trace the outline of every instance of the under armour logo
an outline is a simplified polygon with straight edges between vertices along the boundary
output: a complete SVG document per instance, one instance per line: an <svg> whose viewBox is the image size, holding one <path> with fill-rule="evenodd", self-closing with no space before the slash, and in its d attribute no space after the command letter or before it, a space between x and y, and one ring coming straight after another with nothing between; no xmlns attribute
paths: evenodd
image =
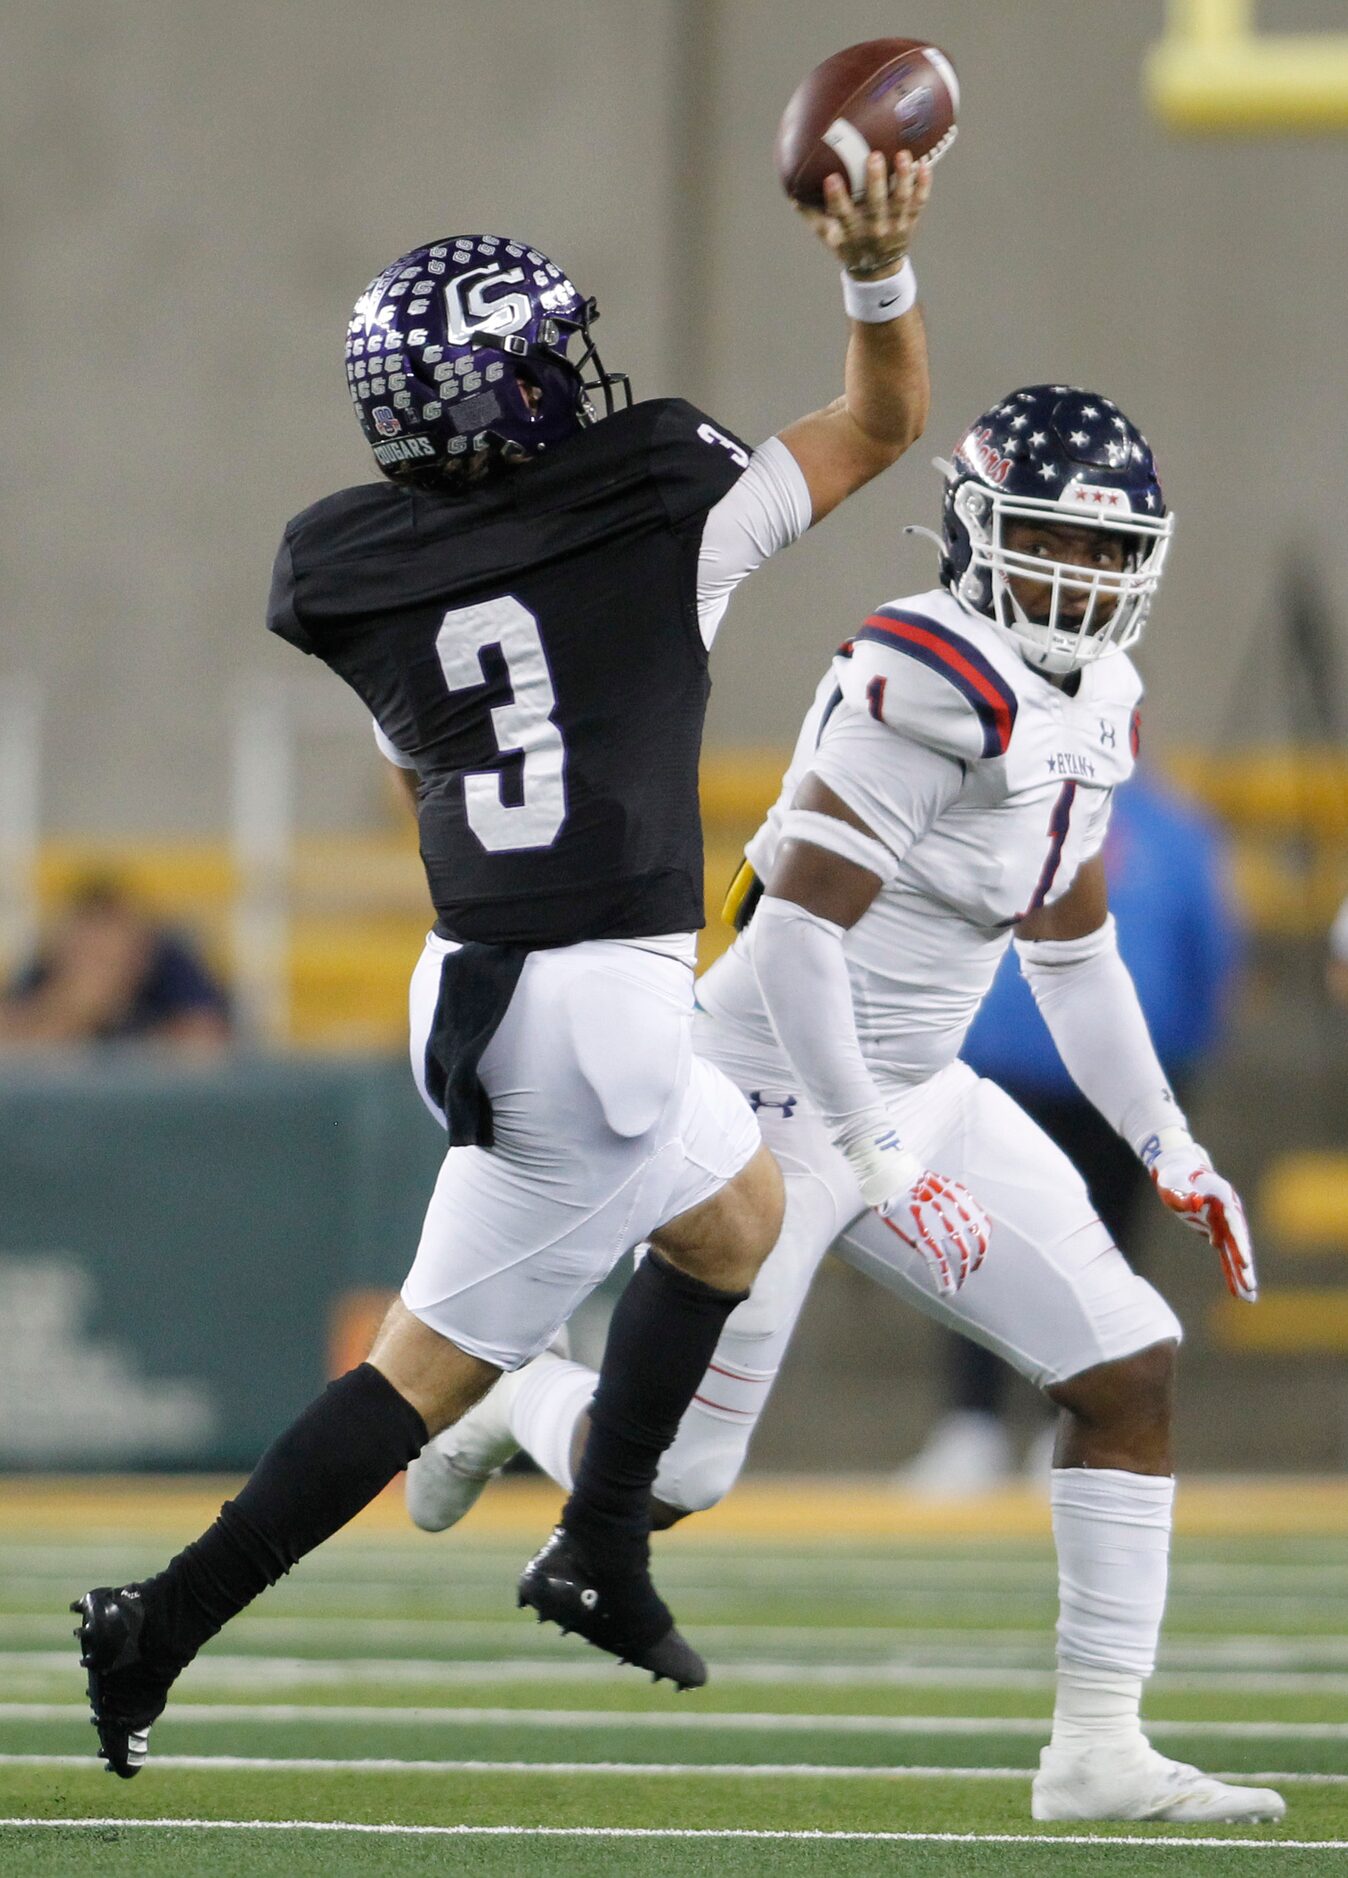
<svg viewBox="0 0 1348 1878"><path fill-rule="evenodd" d="M794 1095L789 1095L779 1100L766 1097L762 1091L752 1091L747 1096L752 1109L755 1113L765 1108L779 1110L784 1119L790 1119L798 1103L798 1098Z"/></svg>
<svg viewBox="0 0 1348 1878"><path fill-rule="evenodd" d="M1099 719L1100 727L1100 744L1104 747L1113 749L1116 745L1116 727L1103 718Z"/></svg>

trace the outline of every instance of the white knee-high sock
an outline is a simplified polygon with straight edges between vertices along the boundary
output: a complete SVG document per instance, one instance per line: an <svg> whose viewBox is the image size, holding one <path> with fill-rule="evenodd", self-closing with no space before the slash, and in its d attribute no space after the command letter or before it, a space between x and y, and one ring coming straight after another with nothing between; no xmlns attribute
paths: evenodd
<svg viewBox="0 0 1348 1878"><path fill-rule="evenodd" d="M1053 1469L1051 1476L1052 1518L1059 1565L1060 1610L1057 1631L1058 1676L1052 1739L1055 1747L1075 1750L1142 1738L1139 1711L1143 1684L1153 1671L1166 1598L1174 1490L1174 1479L1107 1469Z"/></svg>
<svg viewBox="0 0 1348 1878"><path fill-rule="evenodd" d="M574 1488L571 1448L577 1422L589 1406L598 1380L595 1370L547 1352L520 1371L509 1412L510 1427L518 1443L557 1484L569 1493Z"/></svg>

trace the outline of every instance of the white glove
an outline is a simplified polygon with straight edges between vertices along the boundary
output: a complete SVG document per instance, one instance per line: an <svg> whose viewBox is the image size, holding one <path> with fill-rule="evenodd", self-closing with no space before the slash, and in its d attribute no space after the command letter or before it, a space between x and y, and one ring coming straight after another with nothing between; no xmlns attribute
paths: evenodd
<svg viewBox="0 0 1348 1878"><path fill-rule="evenodd" d="M887 1128L839 1145L857 1176L863 1197L892 1231L923 1256L934 1271L940 1293L952 1296L984 1261L992 1225L981 1207L964 1185L924 1168L916 1156L904 1148L895 1130Z"/></svg>
<svg viewBox="0 0 1348 1878"><path fill-rule="evenodd" d="M1257 1300L1258 1290L1250 1233L1243 1206L1233 1187L1213 1170L1207 1152L1195 1143L1165 1147L1150 1165L1151 1175L1163 1203L1182 1218L1184 1224L1203 1234L1219 1253L1227 1287L1235 1299L1252 1303Z"/></svg>

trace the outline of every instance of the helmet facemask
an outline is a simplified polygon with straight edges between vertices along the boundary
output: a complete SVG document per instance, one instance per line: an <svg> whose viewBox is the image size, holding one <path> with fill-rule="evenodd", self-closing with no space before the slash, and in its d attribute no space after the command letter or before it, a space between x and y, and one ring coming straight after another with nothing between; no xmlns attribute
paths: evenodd
<svg viewBox="0 0 1348 1878"><path fill-rule="evenodd" d="M1056 500L1009 494L968 480L954 492L954 509L969 538L969 564L955 588L960 597L989 615L1007 632L1028 664L1042 671L1062 676L1100 658L1132 648L1141 636L1161 575L1173 527L1173 517L1134 514L1123 492L1082 481L1070 484ZM1121 569L1095 568L1043 557L1007 545L1007 524L1018 521L1099 532L1124 541L1126 551ZM1044 592L1044 604L1030 612L1011 588L1011 579L1035 581ZM1079 614L1072 602L1083 596Z"/></svg>
<svg viewBox="0 0 1348 1878"><path fill-rule="evenodd" d="M942 583L966 608L996 622L1031 667L1059 677L1137 643L1160 580L1173 527L1148 441L1112 400L1099 393L1058 383L1017 388L973 421L950 460L934 460L945 481L940 545ZM1078 539L1011 545L1014 524L1071 533ZM1123 545L1115 566L1081 565L1098 557L1078 550L1102 536Z"/></svg>

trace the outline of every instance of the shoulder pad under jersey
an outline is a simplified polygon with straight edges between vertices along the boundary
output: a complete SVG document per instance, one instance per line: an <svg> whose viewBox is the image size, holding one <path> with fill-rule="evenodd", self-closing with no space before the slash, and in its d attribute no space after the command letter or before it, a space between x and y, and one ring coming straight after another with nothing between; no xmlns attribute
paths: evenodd
<svg viewBox="0 0 1348 1878"><path fill-rule="evenodd" d="M949 597L940 592L885 604L872 613L850 643L850 656L841 662L844 700L914 741L967 762L1006 755L1020 706L1012 661L1020 661L998 643L994 629L951 605Z"/></svg>
<svg viewBox="0 0 1348 1878"><path fill-rule="evenodd" d="M1082 692L1093 700L1118 704L1125 708L1133 708L1139 704L1145 688L1141 676L1128 653L1120 652L1085 665Z"/></svg>

